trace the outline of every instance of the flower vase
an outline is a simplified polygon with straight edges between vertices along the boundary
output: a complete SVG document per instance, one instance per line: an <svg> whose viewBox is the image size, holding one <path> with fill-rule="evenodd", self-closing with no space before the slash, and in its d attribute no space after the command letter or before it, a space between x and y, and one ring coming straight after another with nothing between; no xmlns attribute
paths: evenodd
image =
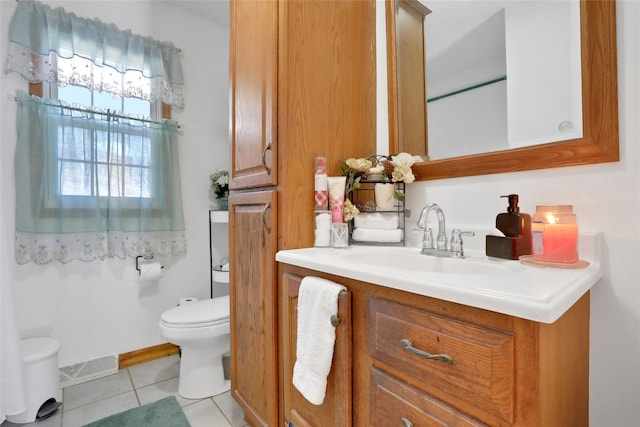
<svg viewBox="0 0 640 427"><path fill-rule="evenodd" d="M224 211L228 210L228 197L220 197L216 199L217 201L218 206L219 210L223 210Z"/></svg>

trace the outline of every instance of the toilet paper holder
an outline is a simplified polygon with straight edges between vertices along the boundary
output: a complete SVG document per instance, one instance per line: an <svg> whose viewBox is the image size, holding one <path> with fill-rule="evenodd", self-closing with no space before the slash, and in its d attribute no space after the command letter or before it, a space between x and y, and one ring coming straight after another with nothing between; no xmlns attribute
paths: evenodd
<svg viewBox="0 0 640 427"><path fill-rule="evenodd" d="M135 268L138 272L139 276L141 274L141 270L139 262L140 258L142 258L145 260L150 260L154 259L153 255L148 255L142 256L144 255L140 255L135 257ZM161 265L161 269L164 269L164 267L165 266Z"/></svg>

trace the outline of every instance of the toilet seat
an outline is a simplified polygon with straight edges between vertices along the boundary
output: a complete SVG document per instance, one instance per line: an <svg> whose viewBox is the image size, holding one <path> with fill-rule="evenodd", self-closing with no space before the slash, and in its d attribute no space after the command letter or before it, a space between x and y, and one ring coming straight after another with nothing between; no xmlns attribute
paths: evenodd
<svg viewBox="0 0 640 427"><path fill-rule="evenodd" d="M181 305L165 311L161 316L161 324L169 328L196 328L207 327L229 322L230 310L229 296L225 296Z"/></svg>

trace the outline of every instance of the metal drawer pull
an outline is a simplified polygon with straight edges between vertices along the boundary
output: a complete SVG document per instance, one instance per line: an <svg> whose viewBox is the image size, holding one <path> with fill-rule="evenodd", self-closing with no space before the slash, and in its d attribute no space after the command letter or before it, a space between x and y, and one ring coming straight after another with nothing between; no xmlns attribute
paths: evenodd
<svg viewBox="0 0 640 427"><path fill-rule="evenodd" d="M404 427L413 427L413 424L406 418L402 417L401 419L403 426Z"/></svg>
<svg viewBox="0 0 640 427"><path fill-rule="evenodd" d="M400 342L403 348L408 350L417 355L424 358L439 361L446 363L451 363L452 361L451 357L445 354L431 354L418 349L414 347L410 341L406 339L401 339Z"/></svg>
<svg viewBox="0 0 640 427"><path fill-rule="evenodd" d="M268 165L267 167L266 159L267 151L270 151L271 149L271 143L268 143L266 147L263 151L262 156L262 162L265 169L267 173L267 175L270 175L271 169Z"/></svg>
<svg viewBox="0 0 640 427"><path fill-rule="evenodd" d="M263 226L264 226L268 234L269 233L270 235L271 231L271 228L267 221L266 216L268 211L270 207L270 203L268 202L267 202L263 210L262 215Z"/></svg>

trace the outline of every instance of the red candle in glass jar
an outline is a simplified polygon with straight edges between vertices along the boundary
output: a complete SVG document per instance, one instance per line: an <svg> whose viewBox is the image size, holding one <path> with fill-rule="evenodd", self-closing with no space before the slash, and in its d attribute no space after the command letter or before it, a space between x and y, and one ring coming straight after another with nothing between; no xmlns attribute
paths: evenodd
<svg viewBox="0 0 640 427"><path fill-rule="evenodd" d="M532 234L533 258L538 261L560 263L574 263L578 261L578 253L577 249L578 237L578 225L576 221L576 217L573 213L571 205L560 205L556 206L537 206L536 212L532 219Z"/></svg>

